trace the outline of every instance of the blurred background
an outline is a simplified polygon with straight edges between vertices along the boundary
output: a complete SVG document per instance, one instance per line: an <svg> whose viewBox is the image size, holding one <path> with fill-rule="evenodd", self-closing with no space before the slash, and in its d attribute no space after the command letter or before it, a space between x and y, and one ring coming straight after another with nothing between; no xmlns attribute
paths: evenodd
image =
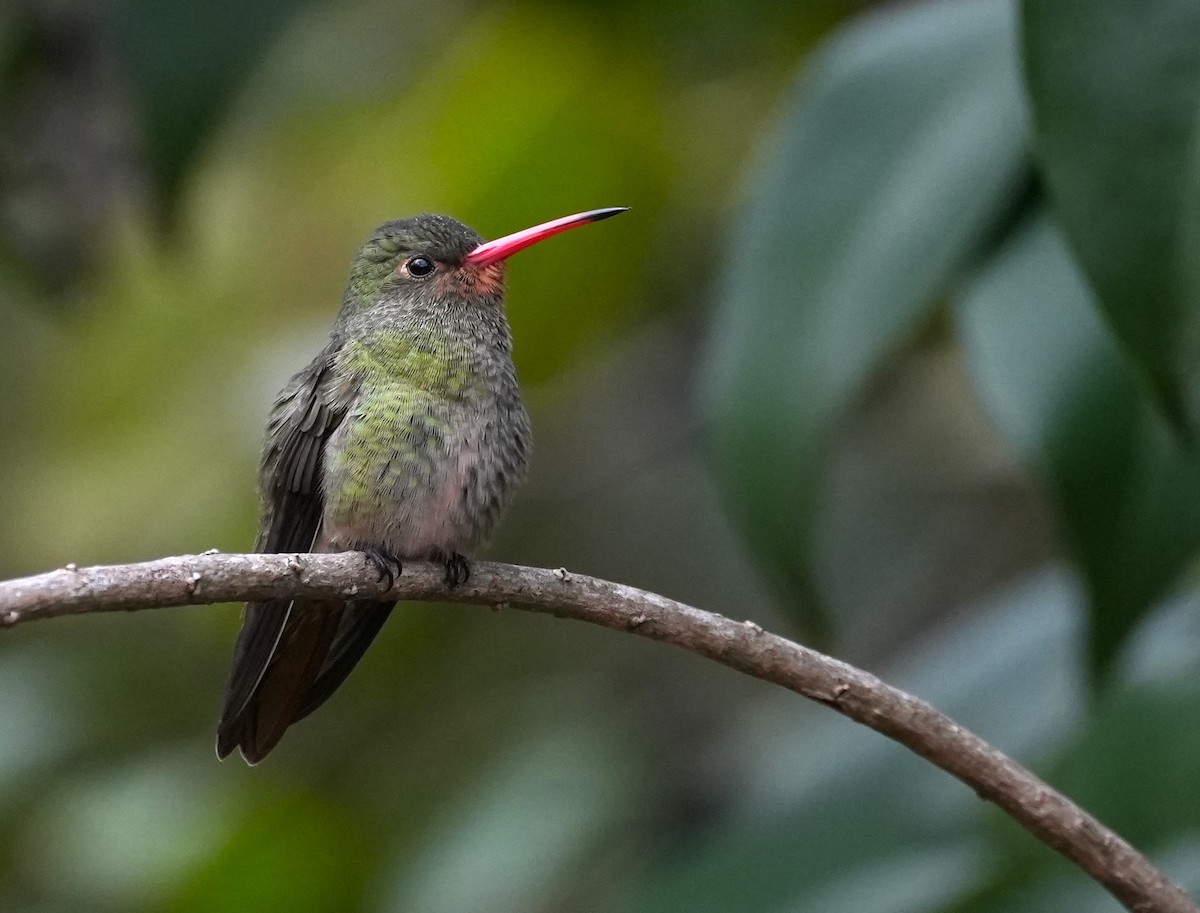
<svg viewBox="0 0 1200 913"><path fill-rule="evenodd" d="M491 237L584 208L628 204L630 214L523 252L510 266L509 310L537 443L532 474L489 555L615 579L762 625L861 664L933 703L1042 774L1150 854L1193 891L1200 890L1200 611L1189 570L1200 543L1200 131L1200 7L1186 0L1020 5L1002 0L922 2L409 0L5 0L0 26L0 576L252 545L256 469L264 418L276 390L324 344L354 250L381 220L429 210L450 213ZM0 906L10 913L239 910L548 913L1116 910L1105 893L959 784L881 737L791 695L664 646L523 612L402 606L346 686L257 769L213 759L213 729L239 613L236 605L72 618L5 631L0 642Z"/></svg>

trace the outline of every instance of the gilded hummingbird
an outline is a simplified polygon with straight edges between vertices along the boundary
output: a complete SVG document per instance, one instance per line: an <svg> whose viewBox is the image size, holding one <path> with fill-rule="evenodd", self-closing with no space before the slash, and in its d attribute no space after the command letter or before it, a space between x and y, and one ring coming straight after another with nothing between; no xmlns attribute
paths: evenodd
<svg viewBox="0 0 1200 913"><path fill-rule="evenodd" d="M406 559L429 559L444 564L447 585L464 583L470 573L466 557L485 541L514 489L525 478L531 435L511 356L512 340L504 309L505 258L551 235L621 213L625 208L606 208L564 217L488 242L462 223L443 215L422 215L383 224L366 242L353 262L342 305L325 348L283 388L271 409L259 474L260 530L254 551L263 553L362 550L390 583ZM288 727L318 708L348 676L389 616L394 601L269 601L246 604L218 725L217 752L222 759L236 747L251 765L272 751Z"/></svg>

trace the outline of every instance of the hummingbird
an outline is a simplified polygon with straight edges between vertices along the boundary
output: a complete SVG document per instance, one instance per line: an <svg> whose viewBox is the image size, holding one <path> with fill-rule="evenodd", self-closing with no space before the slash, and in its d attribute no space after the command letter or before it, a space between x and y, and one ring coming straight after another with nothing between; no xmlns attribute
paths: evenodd
<svg viewBox="0 0 1200 913"><path fill-rule="evenodd" d="M447 586L463 584L471 574L467 557L485 542L512 493L526 475L532 437L512 358L512 339L504 308L506 258L550 236L626 211L618 206L563 217L490 241L451 217L429 214L384 223L369 237L352 263L342 304L325 348L284 386L270 411L259 473L260 521L256 553L363 551L390 586L405 560L431 560L444 565ZM217 729L217 755L223 759L236 748L250 765L258 763L275 747L289 726L316 710L341 685L385 623L395 603L387 600L275 600L246 604Z"/></svg>

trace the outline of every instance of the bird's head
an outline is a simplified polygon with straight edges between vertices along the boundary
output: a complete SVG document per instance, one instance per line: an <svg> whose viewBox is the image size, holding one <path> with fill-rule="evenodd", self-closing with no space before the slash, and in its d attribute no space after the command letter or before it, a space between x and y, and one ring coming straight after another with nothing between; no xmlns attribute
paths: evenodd
<svg viewBox="0 0 1200 913"><path fill-rule="evenodd" d="M352 264L343 315L358 313L382 301L400 298L432 305L453 300L500 307L504 291L504 261L511 255L539 241L576 226L598 221L626 210L622 207L593 210L557 219L487 242L476 232L449 216L428 214L385 223L367 240Z"/></svg>

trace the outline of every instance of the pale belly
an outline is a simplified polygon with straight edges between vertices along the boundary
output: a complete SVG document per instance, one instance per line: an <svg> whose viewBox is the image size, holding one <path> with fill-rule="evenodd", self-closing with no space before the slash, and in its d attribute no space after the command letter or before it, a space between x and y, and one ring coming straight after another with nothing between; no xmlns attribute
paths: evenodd
<svg viewBox="0 0 1200 913"><path fill-rule="evenodd" d="M360 417L347 423L330 438L325 455L325 506L319 542L322 548L335 551L373 546L403 558L426 558L455 552L470 556L489 534L510 482L520 481L511 470L512 458L496 448L497 422L492 414L419 411L419 415L405 412L375 424ZM523 453L519 465L523 476Z"/></svg>

